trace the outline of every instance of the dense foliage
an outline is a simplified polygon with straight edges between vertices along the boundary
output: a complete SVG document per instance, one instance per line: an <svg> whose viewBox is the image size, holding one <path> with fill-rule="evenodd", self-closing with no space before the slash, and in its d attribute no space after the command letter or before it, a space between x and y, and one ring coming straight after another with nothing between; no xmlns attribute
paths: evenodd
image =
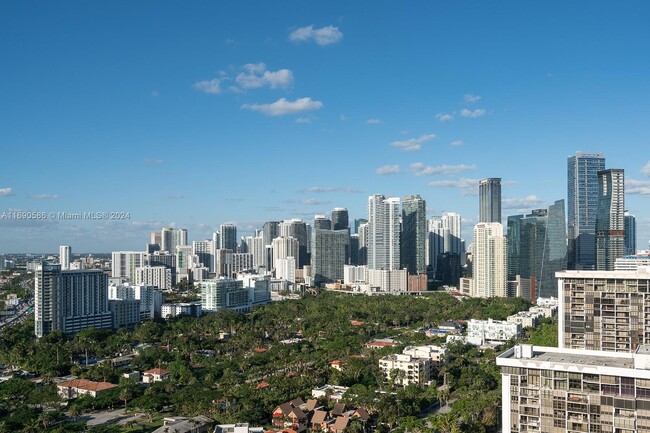
<svg viewBox="0 0 650 433"><path fill-rule="evenodd" d="M0 384L0 430L19 431L39 422L41 431L60 431L62 424L74 431L78 415L93 410L122 407L145 415L144 419L154 424L161 414L206 415L221 423L241 422L269 426L271 413L277 405L295 397L309 398L312 389L328 383L352 386L346 397L351 404L364 406L373 413L378 430L409 426L409 430L463 431L472 432L496 431L499 421L500 377L493 350L483 353L469 346L454 345L450 347L451 361L439 370L437 386L399 388L383 381L378 372L378 359L385 354L400 352L406 345L440 343L427 337L418 329L448 320L501 319L530 306L523 299L457 299L445 293L435 293L424 296L352 296L325 293L300 299L278 302L261 307L246 315L226 311L197 318L182 318L168 322L147 322L133 330L103 331L88 329L70 339L56 333L38 340L33 337L33 322L17 326L0 334L0 363L15 365L44 377L72 374L83 378L119 383L119 388L95 399L85 397L74 400L61 413L51 400L41 401L46 395L56 399L52 384L35 392L33 383L21 378ZM154 367L163 367L171 372L171 380L145 388L120 375L132 369L142 371ZM107 361L92 365L94 358L110 358L131 353L135 348L138 352L128 370L117 368ZM378 350L366 349L365 342L388 336L399 341L399 346ZM342 371L333 370L328 362L339 359L347 364ZM435 412L440 399L447 414L425 415ZM267 387L257 387L262 382L269 383ZM437 388L445 382L449 387Z"/></svg>

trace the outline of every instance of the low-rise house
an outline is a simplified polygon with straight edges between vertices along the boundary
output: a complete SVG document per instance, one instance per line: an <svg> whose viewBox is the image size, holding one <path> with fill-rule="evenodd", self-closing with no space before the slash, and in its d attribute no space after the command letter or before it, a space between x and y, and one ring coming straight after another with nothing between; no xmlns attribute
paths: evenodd
<svg viewBox="0 0 650 433"><path fill-rule="evenodd" d="M416 358L427 358L431 359L432 366L439 366L446 363L448 356L448 352L446 348L440 346L432 345L425 346L408 346L403 350L403 354L410 355Z"/></svg>
<svg viewBox="0 0 650 433"><path fill-rule="evenodd" d="M306 430L308 421L307 416L299 406L305 402L298 398L277 407L273 412L272 417L273 421L272 422L274 427L280 429L290 428L294 430L298 433L302 432Z"/></svg>
<svg viewBox="0 0 650 433"><path fill-rule="evenodd" d="M471 319L468 325L467 336L470 337L480 338L482 342L481 344L490 343L503 343L513 338L521 336L522 328L520 324L516 323L509 323L506 321L497 321L490 319L486 320L479 320Z"/></svg>
<svg viewBox="0 0 650 433"><path fill-rule="evenodd" d="M330 412L330 417L335 418L335 417L339 417L343 415L345 411L345 404L343 403L336 403Z"/></svg>
<svg viewBox="0 0 650 433"><path fill-rule="evenodd" d="M522 328L526 328L528 327L532 328L537 327L539 319L542 315L541 313L537 313L529 311L523 311L512 315L507 317L507 322L521 325Z"/></svg>
<svg viewBox="0 0 650 433"><path fill-rule="evenodd" d="M327 411L323 410L315 410L310 423L310 427L312 431L322 431L326 432L328 429L328 415Z"/></svg>
<svg viewBox="0 0 650 433"><path fill-rule="evenodd" d="M192 418L182 417L172 417L164 418L163 422L163 426L153 431L153 433L207 433L212 431L212 427L214 423L213 419L200 415Z"/></svg>
<svg viewBox="0 0 650 433"><path fill-rule="evenodd" d="M399 344L399 342L395 340L388 338L384 339L377 339L370 342L366 343L366 347L372 349L380 349L386 347L393 347Z"/></svg>
<svg viewBox="0 0 650 433"><path fill-rule="evenodd" d="M342 399L344 394L348 391L348 387L333 385L328 384L318 388L312 390L312 398L317 399L322 398L328 401L338 401Z"/></svg>
<svg viewBox="0 0 650 433"><path fill-rule="evenodd" d="M343 433L344 431L348 426L350 419L348 416L341 416L336 418L335 422L333 424L329 429L329 433Z"/></svg>
<svg viewBox="0 0 650 433"><path fill-rule="evenodd" d="M170 371L160 368L154 368L144 372L142 378L143 383L152 383L165 381L169 379L170 375Z"/></svg>
<svg viewBox="0 0 650 433"><path fill-rule="evenodd" d="M65 382L60 382L56 385L58 394L63 400L70 400L82 395L88 395L95 397L101 393L118 387L117 385L107 382L96 382L85 379L73 379Z"/></svg>
<svg viewBox="0 0 650 433"><path fill-rule="evenodd" d="M334 360L329 363L331 368L336 369L334 370L342 371L343 369L347 364L347 363L340 360Z"/></svg>
<svg viewBox="0 0 650 433"><path fill-rule="evenodd" d="M236 424L223 424L215 426L214 433L264 433L264 427L250 427L248 423L238 423Z"/></svg>
<svg viewBox="0 0 650 433"><path fill-rule="evenodd" d="M441 323L438 327L438 329L443 330L450 332L460 333L464 330L464 326L460 323L457 321L448 321Z"/></svg>

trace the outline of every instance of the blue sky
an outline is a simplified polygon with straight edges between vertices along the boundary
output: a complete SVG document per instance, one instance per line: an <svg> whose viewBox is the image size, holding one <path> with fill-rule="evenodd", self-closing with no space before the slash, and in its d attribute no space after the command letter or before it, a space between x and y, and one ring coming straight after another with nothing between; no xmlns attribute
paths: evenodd
<svg viewBox="0 0 650 433"><path fill-rule="evenodd" d="M464 236L469 239L478 214L477 180L486 177L503 177L503 217L545 206L566 196L566 157L578 151L605 152L607 167L626 169L626 206L637 218L639 248L646 248L650 235L650 59L648 55L650 4L642 1L471 2L467 1L373 2L173 2L169 1L53 2L8 1L0 3L0 150L0 211L25 210L49 212L126 211L131 218L123 221L0 221L0 252L56 251L59 244L70 244L75 252L142 249L150 231L169 225L188 228L190 240L206 238L221 223L234 221L245 235L266 220L299 217L309 220L338 206L348 207L352 219L366 216L367 196L377 192L388 196L423 195L431 216L452 210L464 216Z"/></svg>

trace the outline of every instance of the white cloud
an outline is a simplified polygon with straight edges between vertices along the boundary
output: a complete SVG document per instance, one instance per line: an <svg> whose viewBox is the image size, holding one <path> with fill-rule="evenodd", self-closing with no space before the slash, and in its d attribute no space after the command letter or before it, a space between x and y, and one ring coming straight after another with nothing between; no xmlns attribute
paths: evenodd
<svg viewBox="0 0 650 433"><path fill-rule="evenodd" d="M319 46L324 46L337 43L341 41L343 37L343 35L337 27L331 25L315 30L313 25L308 26L299 28L290 33L289 40L293 42L306 42L312 40L316 42Z"/></svg>
<svg viewBox="0 0 650 433"><path fill-rule="evenodd" d="M293 83L293 74L291 70L287 69L282 69L275 71L268 71L264 63L259 63L257 64L247 64L243 66L244 71L237 75L235 82L244 90L248 89L259 88L264 86L268 86L273 89L278 88L285 88L290 87Z"/></svg>
<svg viewBox="0 0 650 433"><path fill-rule="evenodd" d="M6 188L0 188L0 197L4 197L13 195L12 188L8 187Z"/></svg>
<svg viewBox="0 0 650 433"><path fill-rule="evenodd" d="M625 193L632 194L646 195L650 195L650 181L630 179L625 179Z"/></svg>
<svg viewBox="0 0 650 433"><path fill-rule="evenodd" d="M443 113L439 113L435 115L436 119L442 122L445 122L450 121L454 119L454 115L453 114Z"/></svg>
<svg viewBox="0 0 650 433"><path fill-rule="evenodd" d="M376 173L380 175L388 175L400 173L400 166L398 165L385 165L376 169Z"/></svg>
<svg viewBox="0 0 650 433"><path fill-rule="evenodd" d="M441 180L429 182L427 186L436 187L441 187L458 188L462 195L478 195L478 189L479 179L474 179L462 178L458 180Z"/></svg>
<svg viewBox="0 0 650 433"><path fill-rule="evenodd" d="M221 93L220 83L225 79L223 78L215 78L211 80L205 80L194 83L193 87L198 90L210 94L217 94Z"/></svg>
<svg viewBox="0 0 650 433"><path fill-rule="evenodd" d="M465 95L464 96L464 100L465 102L470 104L475 103L482 99L481 96L471 94L467 94Z"/></svg>
<svg viewBox="0 0 650 433"><path fill-rule="evenodd" d="M296 123L300 123L305 124L313 122L311 118L304 117L300 117L295 120Z"/></svg>
<svg viewBox="0 0 650 433"><path fill-rule="evenodd" d="M486 114L486 110L484 109L479 109L471 110L467 109L463 109L460 111L460 115L467 118L476 118L484 116Z"/></svg>
<svg viewBox="0 0 650 433"><path fill-rule="evenodd" d="M474 165L459 164L461 165L449 165L445 164L440 166L427 166L420 162L414 163L409 166L413 172L415 176L420 176L442 174L449 174L458 173L464 171L472 170L476 170L478 166Z"/></svg>
<svg viewBox="0 0 650 433"><path fill-rule="evenodd" d="M340 190L340 188L336 187L320 187L314 186L316 187L311 187L306 189L300 190L303 192L322 193L331 192L335 192Z"/></svg>
<svg viewBox="0 0 650 433"><path fill-rule="evenodd" d="M330 204L333 202L326 200L307 199L302 201L302 204L307 205L316 205L314 206L321 205L325 205Z"/></svg>
<svg viewBox="0 0 650 433"><path fill-rule="evenodd" d="M411 152L418 151L421 149L421 145L426 142L436 138L435 134L426 134L419 137L406 140L396 141L390 143L390 147L391 146L398 148L404 151Z"/></svg>
<svg viewBox="0 0 650 433"><path fill-rule="evenodd" d="M534 207L538 207L547 204L536 195L529 195L524 198L507 198L502 200L502 207L505 209L530 209Z"/></svg>
<svg viewBox="0 0 650 433"><path fill-rule="evenodd" d="M152 158L145 158L144 160L145 164L154 165L159 165L163 163L164 162L162 159Z"/></svg>
<svg viewBox="0 0 650 433"><path fill-rule="evenodd" d="M281 98L275 102L268 104L245 104L240 107L242 108L260 112L269 116L278 116L290 114L295 114L307 111L317 110L323 107L323 103L319 101L315 101L308 97L302 98L293 101L289 101L285 98Z"/></svg>
<svg viewBox="0 0 650 433"><path fill-rule="evenodd" d="M48 194L33 194L29 196L32 199L46 199L44 200L50 199L54 200L59 199L59 195L55 194L52 195Z"/></svg>
<svg viewBox="0 0 650 433"><path fill-rule="evenodd" d="M450 145L455 147L459 147L464 145L464 142L461 140L455 140L451 142L450 141Z"/></svg>
<svg viewBox="0 0 650 433"><path fill-rule="evenodd" d="M376 118L370 118L364 123L374 125L379 124L381 123L380 119Z"/></svg>
<svg viewBox="0 0 650 433"><path fill-rule="evenodd" d="M647 176L650 176L650 161L648 161L648 163L642 168L641 172Z"/></svg>

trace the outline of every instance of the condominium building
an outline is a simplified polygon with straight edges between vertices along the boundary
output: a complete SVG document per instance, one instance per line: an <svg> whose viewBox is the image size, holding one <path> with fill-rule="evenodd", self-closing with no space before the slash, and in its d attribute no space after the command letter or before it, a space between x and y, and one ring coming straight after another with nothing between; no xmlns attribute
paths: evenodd
<svg viewBox="0 0 650 433"><path fill-rule="evenodd" d="M506 291L507 273L507 243L506 239L503 235L503 226L499 223L494 222L492 223L480 223L475 226L474 231L472 296L479 297L505 297L507 293Z"/></svg>
<svg viewBox="0 0 650 433"><path fill-rule="evenodd" d="M614 264L614 271L630 271L634 272L641 268L646 267L650 267L650 254L646 253L642 253L638 254L630 255L617 258Z"/></svg>
<svg viewBox="0 0 650 433"><path fill-rule="evenodd" d="M334 230L314 228L312 232L312 247L311 262L313 279L314 285L318 285L343 280L344 276L344 269L346 258L346 253L349 236L347 229L338 230Z"/></svg>
<svg viewBox="0 0 650 433"><path fill-rule="evenodd" d="M385 196L376 194L368 198L368 226L367 249L367 265L370 270L400 270L400 198L386 198Z"/></svg>
<svg viewBox="0 0 650 433"><path fill-rule="evenodd" d="M479 222L492 223L492 222L501 223L501 178L487 178L479 181Z"/></svg>
<svg viewBox="0 0 650 433"><path fill-rule="evenodd" d="M641 268L638 272L616 271L569 271L557 273L559 291L559 347L620 352L633 352L639 345L650 344L650 299L650 268Z"/></svg>
<svg viewBox="0 0 650 433"><path fill-rule="evenodd" d="M74 334L91 326L97 329L110 329L112 325L112 318L108 303L108 276L99 270L62 271L59 264L54 265L43 262L36 267L35 276L34 310L35 314L35 335L40 338L54 331L61 331L67 334Z"/></svg>
<svg viewBox="0 0 650 433"><path fill-rule="evenodd" d="M244 287L244 281L240 280L225 278L201 281L202 309L209 312L215 312L224 309L228 309L239 312L250 312L253 306L270 302L270 280L263 280L255 283L250 287Z"/></svg>
<svg viewBox="0 0 650 433"><path fill-rule="evenodd" d="M392 380L396 385L407 386L412 384L417 385L426 385L431 379L431 371L432 363L431 358L423 357L425 358L416 357L409 354L392 354L380 358L379 363L379 370L383 377L384 384Z"/></svg>
<svg viewBox="0 0 650 433"><path fill-rule="evenodd" d="M502 379L502 429L503 433L528 432L560 433L571 432L631 433L636 432L650 432L650 350L644 345L634 353L615 353L587 350L518 345L497 356L497 365L501 367Z"/></svg>
<svg viewBox="0 0 650 433"><path fill-rule="evenodd" d="M609 169L598 172L598 205L596 219L596 270L614 270L614 265L616 258L621 257L625 254L624 217L625 204L624 197L624 169Z"/></svg>
<svg viewBox="0 0 650 433"><path fill-rule="evenodd" d="M172 289L172 271L170 268L163 266L143 266L136 268L135 277L135 284L138 285L154 286L163 291L167 291Z"/></svg>
<svg viewBox="0 0 650 433"><path fill-rule="evenodd" d="M60 246L59 249L59 262L61 266L61 270L69 270L70 268L71 254L71 247L69 246Z"/></svg>
<svg viewBox="0 0 650 433"><path fill-rule="evenodd" d="M127 281L134 281L135 279L136 268L144 266L147 264L145 260L146 255L145 252L133 251L119 251L115 252L112 252L111 273L111 277L117 277L125 279Z"/></svg>
<svg viewBox="0 0 650 433"><path fill-rule="evenodd" d="M426 252L427 230L426 207L426 201L418 195L404 197L402 204L402 227L400 237L400 253L401 267L407 269L410 274L424 274L426 271Z"/></svg>
<svg viewBox="0 0 650 433"><path fill-rule="evenodd" d="M598 203L598 172L605 169L605 156L601 153L589 153L577 152L574 156L568 157L567 172L567 219L568 241L568 269L577 270L594 270L596 263L596 244L595 240L596 218Z"/></svg>

